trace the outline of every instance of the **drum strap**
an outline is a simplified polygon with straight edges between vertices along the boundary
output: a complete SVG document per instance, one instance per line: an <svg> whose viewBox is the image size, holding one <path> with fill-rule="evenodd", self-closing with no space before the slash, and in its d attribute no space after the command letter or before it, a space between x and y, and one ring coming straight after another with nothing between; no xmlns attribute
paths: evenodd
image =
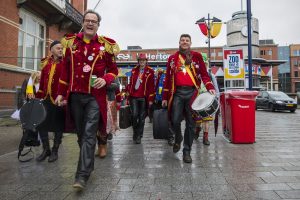
<svg viewBox="0 0 300 200"><path fill-rule="evenodd" d="M196 88L197 88L198 91L199 89L199 87L196 83L196 81L192 73L191 69L189 65L184 65L187 72ZM185 63L184 60L180 54L179 57L179 58L182 64Z"/></svg>

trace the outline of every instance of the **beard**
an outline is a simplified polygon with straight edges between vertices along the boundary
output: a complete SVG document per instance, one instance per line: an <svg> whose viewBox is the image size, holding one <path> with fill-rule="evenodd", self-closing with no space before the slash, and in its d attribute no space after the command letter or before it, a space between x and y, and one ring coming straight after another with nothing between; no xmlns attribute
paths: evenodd
<svg viewBox="0 0 300 200"><path fill-rule="evenodd" d="M180 54L185 55L186 59L185 61L185 65L190 65L192 62L192 57L190 48L186 49L182 49L180 46L179 49Z"/></svg>

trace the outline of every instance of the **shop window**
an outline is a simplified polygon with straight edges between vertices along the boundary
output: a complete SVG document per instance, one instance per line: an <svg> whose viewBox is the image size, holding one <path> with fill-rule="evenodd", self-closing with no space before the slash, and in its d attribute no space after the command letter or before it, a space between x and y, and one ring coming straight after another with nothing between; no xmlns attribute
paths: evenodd
<svg viewBox="0 0 300 200"><path fill-rule="evenodd" d="M20 12L20 18L23 20L20 20L21 24L20 25L18 40L18 66L25 69L38 70L39 68L41 58L45 55L45 28L46 26L44 21L33 15L33 14L21 9Z"/></svg>

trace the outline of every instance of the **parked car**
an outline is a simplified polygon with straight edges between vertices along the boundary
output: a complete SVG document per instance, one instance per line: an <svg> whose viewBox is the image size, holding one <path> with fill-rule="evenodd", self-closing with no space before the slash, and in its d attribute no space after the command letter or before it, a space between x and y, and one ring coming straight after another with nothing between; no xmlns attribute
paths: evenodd
<svg viewBox="0 0 300 200"><path fill-rule="evenodd" d="M261 91L257 97L256 98L256 109L267 109L272 111L279 110L288 110L291 112L295 112L295 111L297 108L297 102L293 99L283 92L279 91Z"/></svg>

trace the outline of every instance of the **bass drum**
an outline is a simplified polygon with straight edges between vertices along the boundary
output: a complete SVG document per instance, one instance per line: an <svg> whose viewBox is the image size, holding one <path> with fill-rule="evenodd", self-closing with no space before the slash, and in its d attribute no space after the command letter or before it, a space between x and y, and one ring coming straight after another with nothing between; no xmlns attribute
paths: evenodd
<svg viewBox="0 0 300 200"><path fill-rule="evenodd" d="M219 103L218 98L214 95L213 95L208 92L204 92L206 93L202 93L199 95L197 97L194 101L191 106L192 110L193 116L197 118L202 119L213 116L217 111L219 107Z"/></svg>

